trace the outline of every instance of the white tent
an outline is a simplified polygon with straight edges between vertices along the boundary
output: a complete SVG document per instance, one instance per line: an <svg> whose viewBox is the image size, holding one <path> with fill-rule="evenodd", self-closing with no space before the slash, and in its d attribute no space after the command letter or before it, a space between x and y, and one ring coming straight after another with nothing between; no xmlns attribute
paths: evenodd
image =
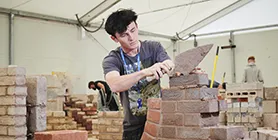
<svg viewBox="0 0 278 140"><path fill-rule="evenodd" d="M198 44L214 43L216 45L228 45L231 31L235 32L253 29L260 29L268 27L277 27L278 21L278 0L172 0L174 1L165 0L70 0L0 0L0 65L1 67L11 64L21 65L27 68L27 74L34 74L49 73L52 71L65 71L73 74L75 81L75 91L81 93L86 92L86 83L90 80L103 79L101 64L103 57L107 55L108 51L115 48L115 44L109 38L103 29L91 34L84 33L79 26L75 16L76 13L80 17L82 24L86 25L90 30L96 29L107 16L114 11L123 8L130 8L135 10L139 16L138 21L140 33L142 39L152 39L159 40L172 58L181 52L193 46L192 40L186 41L181 41L177 40L176 32L182 38L193 33L197 35ZM216 75L217 80L221 79L221 75L223 71L228 72L227 81L234 81L236 76L236 82L240 82L241 71L247 55L259 54L263 48L254 51L252 47L244 46L247 52L238 52L234 50L242 50L241 44L251 43L248 41L241 41L236 35L234 43L237 45L237 49L232 50L237 54L232 55L230 50L221 52L224 56L219 60L219 65L225 65L225 67L218 68ZM277 34L277 32L263 36L261 41L265 41L269 42L271 53L277 50L274 45L277 41L271 38ZM201 65L210 75L214 53L213 49L205 61ZM219 34L220 33L227 33L226 37L200 40L199 36ZM266 85L275 85L278 81L272 79L268 75ZM278 60L275 54L270 54L271 61ZM262 54L261 60L269 61ZM167 80L164 80L164 86L167 86ZM261 44L255 41L252 45ZM236 72L238 76L232 75ZM278 70L278 65L274 68ZM247 40L243 36L243 40Z"/></svg>

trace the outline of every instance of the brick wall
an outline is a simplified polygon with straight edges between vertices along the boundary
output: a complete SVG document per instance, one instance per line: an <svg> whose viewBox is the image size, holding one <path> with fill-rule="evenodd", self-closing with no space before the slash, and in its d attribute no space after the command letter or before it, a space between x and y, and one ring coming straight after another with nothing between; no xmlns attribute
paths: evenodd
<svg viewBox="0 0 278 140"><path fill-rule="evenodd" d="M99 121L99 140L112 140L110 139L116 140L120 140L122 139L123 127L122 123L123 121L123 112L121 111L108 111L106 112L100 112L98 113Z"/></svg>
<svg viewBox="0 0 278 140"><path fill-rule="evenodd" d="M219 139L223 140L228 139L239 138L243 137L243 127L225 127L227 126L219 127L217 126L219 122L219 105L217 100L218 90L205 87L208 82L207 74L192 74L192 75L176 77L170 79L170 88L162 91L162 99L153 98L148 100L148 109L147 120L144 133L142 137L143 140L166 139L197 139L202 140L215 139ZM233 132L239 132L235 135L229 135Z"/></svg>
<svg viewBox="0 0 278 140"><path fill-rule="evenodd" d="M25 68L19 67L9 67L7 68L0 68L0 139L3 140L26 140L27 129L26 124L26 98L27 94L26 79L25 74L26 76L26 72Z"/></svg>

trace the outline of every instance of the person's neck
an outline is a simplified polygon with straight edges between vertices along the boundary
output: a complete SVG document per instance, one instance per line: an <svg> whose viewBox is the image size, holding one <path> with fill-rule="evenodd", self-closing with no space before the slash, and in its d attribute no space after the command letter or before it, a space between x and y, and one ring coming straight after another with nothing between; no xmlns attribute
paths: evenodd
<svg viewBox="0 0 278 140"><path fill-rule="evenodd" d="M139 53L141 44L139 40L137 48L129 50L127 49L122 48L124 52L128 55L133 57L137 55Z"/></svg>

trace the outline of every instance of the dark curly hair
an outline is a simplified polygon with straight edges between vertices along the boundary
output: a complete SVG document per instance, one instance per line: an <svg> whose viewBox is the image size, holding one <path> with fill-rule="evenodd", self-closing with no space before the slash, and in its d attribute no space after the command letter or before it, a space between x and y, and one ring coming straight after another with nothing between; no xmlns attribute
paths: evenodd
<svg viewBox="0 0 278 140"><path fill-rule="evenodd" d="M118 31L118 33L122 33L127 30L127 26L132 22L134 21L136 24L137 17L136 13L130 9L121 9L114 12L108 17L108 18L105 24L105 29L108 34L114 36L115 38L115 35Z"/></svg>

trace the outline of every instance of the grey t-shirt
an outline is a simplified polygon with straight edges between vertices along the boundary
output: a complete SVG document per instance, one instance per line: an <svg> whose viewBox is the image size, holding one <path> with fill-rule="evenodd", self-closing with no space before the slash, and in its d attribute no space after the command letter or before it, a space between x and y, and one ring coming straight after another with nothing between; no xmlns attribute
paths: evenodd
<svg viewBox="0 0 278 140"><path fill-rule="evenodd" d="M147 106L147 99L152 97L156 97L156 98L160 96L160 82L156 80L149 82L145 79L141 79L139 82L128 90L120 93L121 103L124 109L124 121L123 123L124 127L124 131L130 131L135 130L140 127L144 125L146 120ZM158 62L162 62L165 60L170 59L166 52L159 42L149 41L142 41L139 54L140 58L139 64L137 60L138 58L138 54L133 57L127 55L123 53L124 59L126 62L126 66L124 66L124 63L119 46L117 49L111 51L108 56L105 57L103 61L103 68L105 76L109 72L114 71L118 71L122 75L132 73L138 71L138 63L141 70L149 67ZM138 100L142 98L142 107L138 109Z"/></svg>

